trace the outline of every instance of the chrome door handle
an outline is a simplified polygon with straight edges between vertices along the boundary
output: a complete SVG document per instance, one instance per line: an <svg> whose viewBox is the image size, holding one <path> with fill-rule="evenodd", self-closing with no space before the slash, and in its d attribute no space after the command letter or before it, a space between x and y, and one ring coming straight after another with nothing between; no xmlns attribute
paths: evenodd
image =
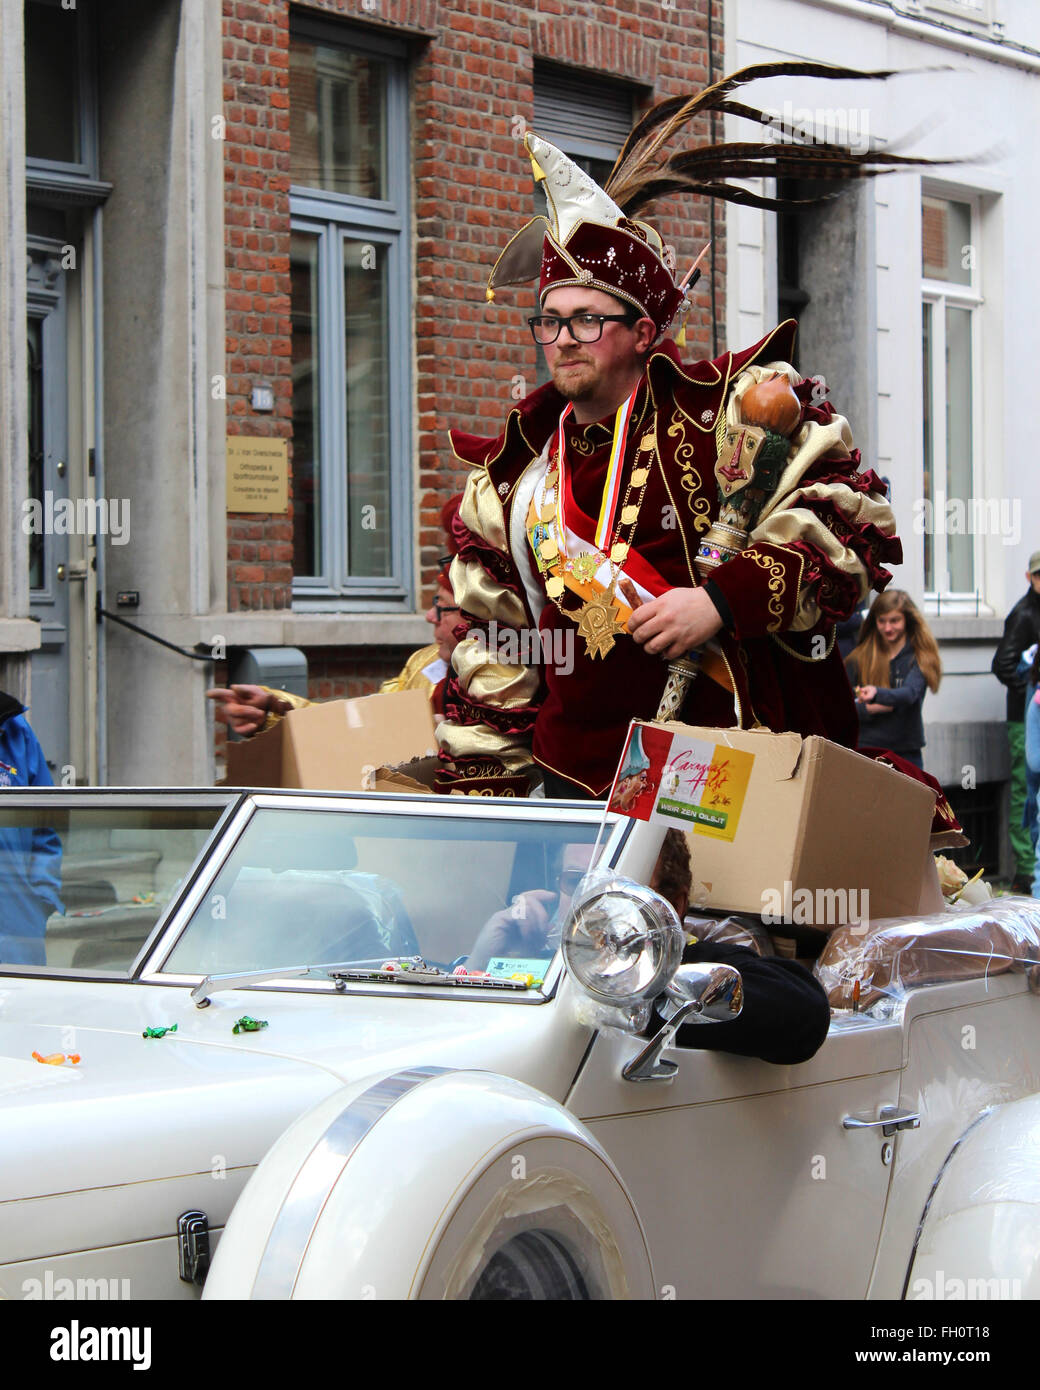
<svg viewBox="0 0 1040 1390"><path fill-rule="evenodd" d="M894 1106L884 1106L881 1110L878 1118L873 1119L850 1115L843 1117L842 1127L847 1130L876 1129L880 1128L885 1137L890 1137L899 1130L920 1128L920 1114Z"/></svg>

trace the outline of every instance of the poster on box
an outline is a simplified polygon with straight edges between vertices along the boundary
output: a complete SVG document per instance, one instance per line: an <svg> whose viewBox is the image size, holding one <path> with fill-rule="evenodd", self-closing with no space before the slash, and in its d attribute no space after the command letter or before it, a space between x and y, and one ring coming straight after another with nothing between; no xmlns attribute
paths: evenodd
<svg viewBox="0 0 1040 1390"><path fill-rule="evenodd" d="M632 723L609 799L609 808L631 818L654 823L681 826L692 833L732 842L736 834L755 755L722 743Z"/></svg>

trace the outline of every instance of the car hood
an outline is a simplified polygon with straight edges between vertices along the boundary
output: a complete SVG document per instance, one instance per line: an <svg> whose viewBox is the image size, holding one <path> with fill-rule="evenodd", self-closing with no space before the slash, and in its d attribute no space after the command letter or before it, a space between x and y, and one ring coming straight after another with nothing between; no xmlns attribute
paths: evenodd
<svg viewBox="0 0 1040 1390"><path fill-rule="evenodd" d="M219 992L205 1010L192 1005L188 988L3 978L0 986L0 1264L60 1250L173 1232L178 1214L196 1204L221 1225L248 1176L272 1143L299 1115L348 1081L422 1064L502 1070L562 1100L576 1069L589 1032L571 1022L564 1047L552 1038L563 1001L527 1006L519 1002L410 998L260 990ZM269 1022L261 1032L233 1034L233 1024L243 1013ZM32 1052L78 1054L80 1062L51 1066L33 1060ZM145 1028L178 1024L162 1039L142 1038ZM61 1227L60 1245L40 1232ZM78 1210L58 1213L51 1206L59 1201ZM74 1236L68 1227L84 1224L92 1229Z"/></svg>

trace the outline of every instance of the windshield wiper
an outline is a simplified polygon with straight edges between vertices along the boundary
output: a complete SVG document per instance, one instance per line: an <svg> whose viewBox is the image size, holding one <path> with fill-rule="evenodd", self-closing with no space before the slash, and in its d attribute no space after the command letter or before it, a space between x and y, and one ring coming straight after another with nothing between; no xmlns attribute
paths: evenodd
<svg viewBox="0 0 1040 1390"><path fill-rule="evenodd" d="M192 989L190 997L199 1009L209 1005L213 993L262 983L281 978L298 978L310 975L334 981L337 989L344 989L347 982L429 984L444 986L521 990L531 987L528 975L521 979L452 974L430 966L418 956L394 958L379 967L360 966L357 962L341 962L325 964L282 967L209 975Z"/></svg>
<svg viewBox="0 0 1040 1390"><path fill-rule="evenodd" d="M330 979L330 971L346 969L350 962L323 965L285 966L255 971L242 971L223 974L208 975L192 989L190 997L199 1009L205 1007L211 1002L209 995L217 992L256 984L283 977L295 978L314 973Z"/></svg>

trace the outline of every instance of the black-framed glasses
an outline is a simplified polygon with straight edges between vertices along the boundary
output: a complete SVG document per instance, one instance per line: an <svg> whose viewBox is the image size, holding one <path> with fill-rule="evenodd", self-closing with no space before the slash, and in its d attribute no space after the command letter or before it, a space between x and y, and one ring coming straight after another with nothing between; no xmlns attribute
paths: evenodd
<svg viewBox="0 0 1040 1390"><path fill-rule="evenodd" d="M435 612L436 620L439 624L445 613L457 612L461 611L459 606L455 605L443 605L439 599L435 597L433 601L433 607Z"/></svg>
<svg viewBox="0 0 1040 1390"><path fill-rule="evenodd" d="M571 336L576 342L589 343L598 341L601 337L604 323L611 321L625 322L631 325L634 321L631 313L607 315L584 312L565 317L554 315L537 315L527 318L534 340L540 345L549 345L556 341L562 328L566 326Z"/></svg>

